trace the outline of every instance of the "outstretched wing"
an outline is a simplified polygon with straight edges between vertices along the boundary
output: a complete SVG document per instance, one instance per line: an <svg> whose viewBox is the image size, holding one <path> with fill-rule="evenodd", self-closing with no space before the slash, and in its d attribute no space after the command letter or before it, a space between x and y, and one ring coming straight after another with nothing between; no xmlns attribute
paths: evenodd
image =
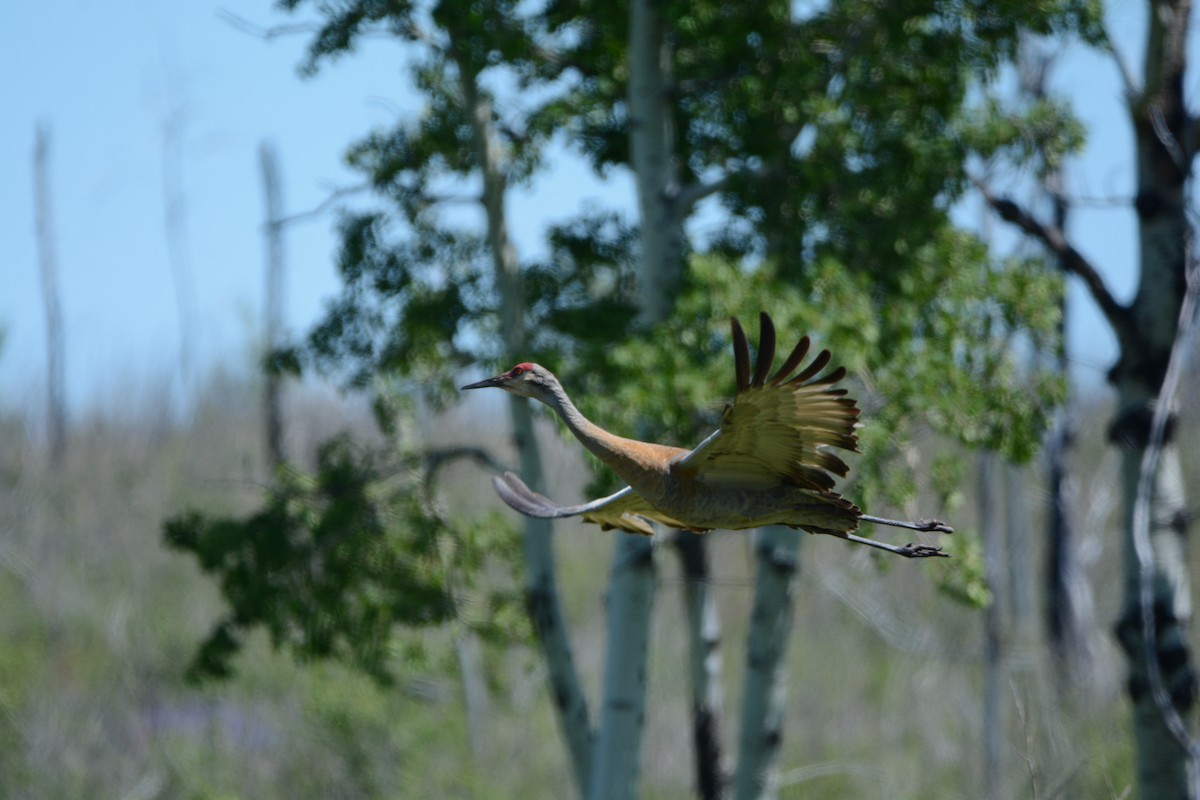
<svg viewBox="0 0 1200 800"><path fill-rule="evenodd" d="M738 391L734 403L726 409L719 429L673 466L676 471L715 488L766 490L784 484L820 491L832 490L835 476L845 476L849 467L831 449L857 452L856 428L859 411L853 399L845 397L846 391L833 386L845 376L845 368L837 368L818 378L831 359L828 349L820 352L799 373L792 374L806 358L810 345L809 337L802 338L776 373L769 377L775 352L775 330L767 313L760 314L760 343L752 374L747 337L736 319L731 320Z"/></svg>
<svg viewBox="0 0 1200 800"><path fill-rule="evenodd" d="M518 476L511 472L505 472L503 477L493 477L493 483L501 499L515 510L528 516L540 518L556 518L581 516L585 522L599 524L603 530L615 529L646 535L653 535L652 520L672 527L686 529L691 528L657 511L628 486L609 496L574 506L559 506L548 498L530 489Z"/></svg>

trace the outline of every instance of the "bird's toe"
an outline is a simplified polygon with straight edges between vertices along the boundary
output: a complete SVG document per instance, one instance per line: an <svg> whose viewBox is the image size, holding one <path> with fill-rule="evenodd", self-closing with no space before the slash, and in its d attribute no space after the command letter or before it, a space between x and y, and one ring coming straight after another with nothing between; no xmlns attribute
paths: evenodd
<svg viewBox="0 0 1200 800"><path fill-rule="evenodd" d="M932 546L909 543L898 549L899 554L905 557L910 558L949 557L949 554L943 552L941 548Z"/></svg>

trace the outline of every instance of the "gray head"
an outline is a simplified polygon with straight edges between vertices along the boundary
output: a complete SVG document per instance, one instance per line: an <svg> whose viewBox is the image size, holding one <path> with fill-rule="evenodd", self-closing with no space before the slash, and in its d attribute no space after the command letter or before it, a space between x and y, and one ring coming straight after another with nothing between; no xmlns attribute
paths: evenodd
<svg viewBox="0 0 1200 800"><path fill-rule="evenodd" d="M460 387L464 390L493 387L502 389L513 394L533 398L549 404L559 389L559 383L552 373L540 365L528 362L521 362L508 371L497 376Z"/></svg>

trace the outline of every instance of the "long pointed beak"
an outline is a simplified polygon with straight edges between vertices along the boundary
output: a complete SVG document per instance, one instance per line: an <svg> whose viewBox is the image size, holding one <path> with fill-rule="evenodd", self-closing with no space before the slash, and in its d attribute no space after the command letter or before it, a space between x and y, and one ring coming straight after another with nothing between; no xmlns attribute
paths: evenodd
<svg viewBox="0 0 1200 800"><path fill-rule="evenodd" d="M497 376L474 383L462 386L459 390L466 390L493 387L502 387L502 376Z"/></svg>

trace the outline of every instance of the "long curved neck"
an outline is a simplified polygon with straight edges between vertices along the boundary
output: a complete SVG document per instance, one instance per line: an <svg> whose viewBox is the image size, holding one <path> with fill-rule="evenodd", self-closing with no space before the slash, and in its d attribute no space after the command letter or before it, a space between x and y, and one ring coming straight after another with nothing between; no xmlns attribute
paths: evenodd
<svg viewBox="0 0 1200 800"><path fill-rule="evenodd" d="M588 420L577 408L560 385L555 385L548 396L540 399L554 410L581 443L628 483L633 484L654 468L652 446L645 443L617 436L606 431Z"/></svg>

